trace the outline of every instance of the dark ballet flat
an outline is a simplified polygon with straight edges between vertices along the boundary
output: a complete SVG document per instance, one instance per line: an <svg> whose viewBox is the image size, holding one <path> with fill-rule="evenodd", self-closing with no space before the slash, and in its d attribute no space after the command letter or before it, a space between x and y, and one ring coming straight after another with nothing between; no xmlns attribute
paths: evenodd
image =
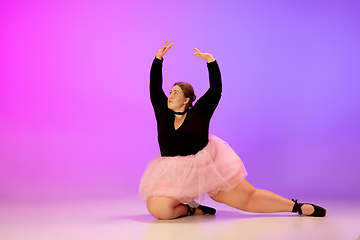
<svg viewBox="0 0 360 240"><path fill-rule="evenodd" d="M196 208L192 208L188 205L186 205L187 209L187 212L185 216L191 216L195 214Z"/></svg>
<svg viewBox="0 0 360 240"><path fill-rule="evenodd" d="M297 214L302 215L301 205L308 204L313 206L314 207L314 211L311 215L307 215L307 216L322 217L326 216L326 209L323 208L319 206L313 204L307 203L298 203L297 200L292 199L293 203L294 201L294 205L292 211L292 212L299 213Z"/></svg>
<svg viewBox="0 0 360 240"><path fill-rule="evenodd" d="M197 208L199 208L204 214L208 214L213 215L216 213L216 209L209 207L201 205L200 204ZM185 205L187 206L187 212L186 216L191 216L195 214L196 210L196 208L191 208L189 205Z"/></svg>
<svg viewBox="0 0 360 240"><path fill-rule="evenodd" d="M216 209L209 207L201 205L200 205L196 208L198 208L205 214L215 215L216 211Z"/></svg>

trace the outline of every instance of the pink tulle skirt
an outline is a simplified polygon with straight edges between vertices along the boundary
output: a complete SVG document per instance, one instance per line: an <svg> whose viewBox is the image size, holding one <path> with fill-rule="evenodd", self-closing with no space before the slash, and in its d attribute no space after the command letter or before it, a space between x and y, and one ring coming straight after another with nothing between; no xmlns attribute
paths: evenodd
<svg viewBox="0 0 360 240"><path fill-rule="evenodd" d="M150 197L157 196L168 197L176 199L183 203L187 203L192 207L197 207L201 201L205 199L206 195L212 196L221 191L225 191L229 190L246 178L247 172L241 160L228 144L216 136L211 135L207 146L196 154L187 156L163 157L159 155L152 160L148 165L141 180L138 197L146 202Z"/></svg>

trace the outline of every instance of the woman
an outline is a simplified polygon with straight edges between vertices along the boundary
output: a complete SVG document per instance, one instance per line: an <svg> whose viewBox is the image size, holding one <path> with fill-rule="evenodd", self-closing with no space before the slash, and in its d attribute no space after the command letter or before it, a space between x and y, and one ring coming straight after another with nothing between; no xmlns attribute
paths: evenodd
<svg viewBox="0 0 360 240"><path fill-rule="evenodd" d="M215 209L197 204L194 200L201 201L207 193L214 200L244 211L260 213L291 212L313 216L325 216L327 210L312 204L304 204L289 200L269 191L255 188L245 179L247 173L240 159L227 143L214 136L208 136L209 124L211 117L217 106L221 96L222 88L220 71L217 62L211 54L203 53L196 49L194 55L207 61L210 86L207 92L192 106L196 98L192 87L186 83L175 83L170 92L169 99L164 93L162 87L162 64L164 55L174 44L167 45L167 40L164 46L158 51L152 65L150 75L150 95L155 114L157 120L158 138L161 154L149 163L140 184L139 195L143 200L147 201L147 208L154 217L161 219L172 219L184 216L208 214L215 214Z"/></svg>

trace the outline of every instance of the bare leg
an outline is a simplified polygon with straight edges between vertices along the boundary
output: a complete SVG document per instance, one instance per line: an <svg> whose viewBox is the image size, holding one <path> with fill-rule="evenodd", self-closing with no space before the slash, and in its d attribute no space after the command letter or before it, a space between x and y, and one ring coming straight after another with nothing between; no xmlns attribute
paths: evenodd
<svg viewBox="0 0 360 240"><path fill-rule="evenodd" d="M147 207L151 215L157 218L165 220L174 219L179 217L186 216L187 212L187 207L179 201L178 200L166 197L153 197L147 200ZM195 216L196 215L204 214L200 209L196 208Z"/></svg>
<svg viewBox="0 0 360 240"><path fill-rule="evenodd" d="M287 212L291 212L294 205L294 202L281 196L267 190L257 189L250 184L247 180L244 180L234 188L228 191L221 191L215 195L210 198L218 202L224 203L232 207L249 212L264 213ZM315 209L310 205L306 204L301 207L304 215L310 215Z"/></svg>

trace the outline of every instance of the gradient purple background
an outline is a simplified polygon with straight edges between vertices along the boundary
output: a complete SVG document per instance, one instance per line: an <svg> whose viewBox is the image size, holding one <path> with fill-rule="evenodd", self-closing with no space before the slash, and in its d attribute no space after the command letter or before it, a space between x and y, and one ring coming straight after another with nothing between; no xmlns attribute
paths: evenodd
<svg viewBox="0 0 360 240"><path fill-rule="evenodd" d="M187 81L194 86L196 94L200 97L209 87L206 62L192 55L194 47L213 54L220 66L223 79L223 96L211 122L211 132L228 142L242 159L249 173L248 180L257 187L271 190L290 198L360 199L360 162L360 110L359 106L360 72L360 3L356 1L165 1L38 1L2 0L0 4L0 200L54 200L135 196L141 176L147 164L158 152L156 125L148 93L149 69L156 52L167 38L174 46L164 59L164 89L167 93L175 81Z"/></svg>

